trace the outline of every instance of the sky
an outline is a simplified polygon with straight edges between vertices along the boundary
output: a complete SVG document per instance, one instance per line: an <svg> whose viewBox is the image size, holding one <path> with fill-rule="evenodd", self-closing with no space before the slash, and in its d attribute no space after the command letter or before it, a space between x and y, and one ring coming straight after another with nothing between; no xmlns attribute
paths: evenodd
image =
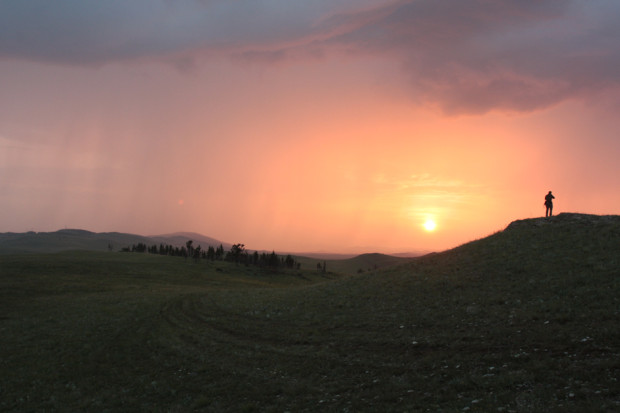
<svg viewBox="0 0 620 413"><path fill-rule="evenodd" d="M550 189L555 196L554 213L620 214L620 46L620 2L613 0L233 0L26 0L0 2L0 232L53 231L64 228L155 235L191 230L229 243L244 243L247 248L292 252L389 253L445 250L503 229L513 220L544 216L544 196ZM437 225L431 232L423 226L430 219Z"/></svg>

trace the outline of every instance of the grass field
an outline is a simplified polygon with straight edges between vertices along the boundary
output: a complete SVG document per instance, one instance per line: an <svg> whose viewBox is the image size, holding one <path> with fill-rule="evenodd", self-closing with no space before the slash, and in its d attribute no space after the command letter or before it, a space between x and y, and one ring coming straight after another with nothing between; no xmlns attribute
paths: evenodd
<svg viewBox="0 0 620 413"><path fill-rule="evenodd" d="M620 287L620 224L617 217L560 216L550 220L529 220L515 223L506 230L450 251L409 260L402 264L353 276L323 275L310 270L276 274L260 273L254 268L222 263L198 264L183 259L139 254L77 252L46 255L0 255L0 411L275 411L358 411L611 412L620 410Z"/></svg>

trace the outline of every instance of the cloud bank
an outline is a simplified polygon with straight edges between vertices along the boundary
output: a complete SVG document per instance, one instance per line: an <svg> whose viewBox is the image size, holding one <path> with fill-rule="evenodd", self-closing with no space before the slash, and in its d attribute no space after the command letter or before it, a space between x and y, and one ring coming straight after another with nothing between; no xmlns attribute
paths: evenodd
<svg viewBox="0 0 620 413"><path fill-rule="evenodd" d="M332 24L353 27L348 31L326 40L327 45L354 53L376 54L399 60L410 80L414 100L436 104L448 113L484 113L491 110L530 111L547 107L568 99L592 98L600 92L620 86L620 52L615 39L620 38L620 27L613 20L620 12L620 3L607 1L586 2L580 1L440 1L406 1L358 14L343 15L332 19Z"/></svg>
<svg viewBox="0 0 620 413"><path fill-rule="evenodd" d="M617 46L620 30L614 19L620 14L620 3L612 0L585 1L581 0L478 0L334 1L292 2L288 1L158 0L109 1L81 0L46 1L0 2L0 59L23 59L74 65L100 65L119 61L205 57L215 54L266 64L320 57L367 56L394 60L402 66L412 98L417 103L437 106L449 114L480 114L493 110L525 112L541 109L572 99L594 99L602 92L620 90L620 50Z"/></svg>

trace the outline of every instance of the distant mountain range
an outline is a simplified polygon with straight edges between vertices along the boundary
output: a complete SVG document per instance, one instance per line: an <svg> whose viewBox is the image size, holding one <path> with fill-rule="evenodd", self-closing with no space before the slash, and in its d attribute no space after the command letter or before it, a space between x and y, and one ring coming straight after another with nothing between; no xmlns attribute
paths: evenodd
<svg viewBox="0 0 620 413"><path fill-rule="evenodd" d="M232 244L225 242L193 232L177 232L169 234L151 236L147 237L151 240L151 244L159 244L161 243L180 247L186 245L187 241L192 240L195 247L199 245L205 248L209 246L217 247L221 244L225 250L229 250Z"/></svg>
<svg viewBox="0 0 620 413"><path fill-rule="evenodd" d="M118 251L124 247L130 247L135 244L143 243L149 246L163 244L181 247L186 245L187 241L192 240L195 246L200 245L205 248L209 246L218 247L221 243L226 250L230 249L231 244L198 234L186 232L152 236L143 236L132 234L112 232L97 233L79 229L64 229L53 232L0 233L0 254L23 253L49 253L73 250L104 251Z"/></svg>
<svg viewBox="0 0 620 413"><path fill-rule="evenodd" d="M16 233L10 232L0 233L0 254L27 253L52 253L73 250L100 251L118 251L125 247L129 247L142 243L148 246L163 244L178 247L186 246L187 241L192 240L195 247L200 246L204 248L210 246L217 247L221 244L225 250L230 250L232 244L225 242L193 232L179 232L159 235L143 236L134 234L115 232L107 232L97 233L80 229L62 229L54 232L34 232ZM275 251L279 254L289 254L317 259L342 260L353 258L357 254L342 254L323 252L311 252L305 253L281 251ZM428 251L420 251L411 253L391 254L396 257L411 257L423 255Z"/></svg>

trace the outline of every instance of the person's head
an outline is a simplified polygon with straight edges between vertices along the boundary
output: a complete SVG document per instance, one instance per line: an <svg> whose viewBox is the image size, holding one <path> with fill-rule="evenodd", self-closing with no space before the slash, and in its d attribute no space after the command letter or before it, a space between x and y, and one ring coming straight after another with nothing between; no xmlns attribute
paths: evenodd
<svg viewBox="0 0 620 413"><path fill-rule="evenodd" d="M550 194L552 194L552 191L547 192Z"/></svg>

